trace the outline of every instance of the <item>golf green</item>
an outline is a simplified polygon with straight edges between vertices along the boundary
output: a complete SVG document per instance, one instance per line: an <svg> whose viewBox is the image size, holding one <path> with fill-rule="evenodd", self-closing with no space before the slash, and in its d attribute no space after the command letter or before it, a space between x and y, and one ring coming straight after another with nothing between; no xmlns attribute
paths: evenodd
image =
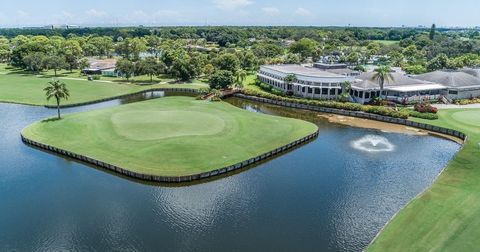
<svg viewBox="0 0 480 252"><path fill-rule="evenodd" d="M22 135L31 140L82 155L123 168L136 173L158 176L186 176L219 169L260 155L316 132L318 129L316 125L304 121L249 112L224 102L210 102L187 97L168 97L87 112L65 115L62 120L47 120L30 125L22 131Z"/></svg>

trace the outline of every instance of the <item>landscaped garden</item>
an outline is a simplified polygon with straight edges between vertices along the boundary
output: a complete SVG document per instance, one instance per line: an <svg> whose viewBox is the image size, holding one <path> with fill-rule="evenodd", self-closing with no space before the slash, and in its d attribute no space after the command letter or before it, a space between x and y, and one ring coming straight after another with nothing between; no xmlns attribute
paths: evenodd
<svg viewBox="0 0 480 252"><path fill-rule="evenodd" d="M66 150L112 164L137 173L161 176L179 176L196 174L217 169L243 161L290 143L317 131L317 126L311 123L293 119L256 114L235 107L224 102L210 102L187 97L167 97L161 99L157 99L89 112L66 115L63 119L38 122L24 129L22 134L31 140Z"/></svg>
<svg viewBox="0 0 480 252"><path fill-rule="evenodd" d="M478 217L480 213L480 158L480 109L447 109L438 111L439 119L434 121L418 119L413 119L417 121L458 130L467 134L468 138L463 148L455 157L433 185L422 194L407 205L386 227L370 247L368 251L474 251L478 249L477 239L480 235L480 221Z"/></svg>
<svg viewBox="0 0 480 252"><path fill-rule="evenodd" d="M70 99L62 101L62 105L66 105L75 104L98 100L139 92L145 90L156 88L199 88L206 87L209 85L199 82L194 82L190 84L166 84L142 85L136 85L129 83L120 83L112 81L87 81L85 76L83 80L78 77L78 70L74 75L67 77L59 77L62 81L66 83L71 93ZM45 99L44 90L47 82L51 80L52 75L48 74L34 75L14 69L6 68L6 64L0 64L0 102L7 102L34 105L54 105L54 101L49 102ZM117 81L122 78L116 78Z"/></svg>

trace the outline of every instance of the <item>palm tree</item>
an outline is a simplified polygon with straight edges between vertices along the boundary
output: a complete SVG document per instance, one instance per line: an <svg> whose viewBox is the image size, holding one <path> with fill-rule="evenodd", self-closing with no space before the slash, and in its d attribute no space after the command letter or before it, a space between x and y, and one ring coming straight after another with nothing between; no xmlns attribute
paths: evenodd
<svg viewBox="0 0 480 252"><path fill-rule="evenodd" d="M236 79L237 83L241 84L242 83L244 82L247 76L247 72L245 70L241 69L237 71L236 75Z"/></svg>
<svg viewBox="0 0 480 252"><path fill-rule="evenodd" d="M380 87L380 98L382 98L384 86L385 82L393 81L395 79L394 78L391 72L391 68L390 67L385 65L386 66L381 66L377 68L374 70L375 72L373 76L372 77L372 81L377 81Z"/></svg>
<svg viewBox="0 0 480 252"><path fill-rule="evenodd" d="M287 75L284 79L285 84L287 84L287 85L292 83L296 81L297 81L297 79L296 75L292 74Z"/></svg>
<svg viewBox="0 0 480 252"><path fill-rule="evenodd" d="M63 99L68 100L69 96L69 91L67 88L65 83L61 82L58 80L53 80L49 82L48 81L48 86L43 89L46 93L47 102L48 101L53 97L56 99L57 105L57 109L58 119L60 119L61 118L60 113L60 100Z"/></svg>

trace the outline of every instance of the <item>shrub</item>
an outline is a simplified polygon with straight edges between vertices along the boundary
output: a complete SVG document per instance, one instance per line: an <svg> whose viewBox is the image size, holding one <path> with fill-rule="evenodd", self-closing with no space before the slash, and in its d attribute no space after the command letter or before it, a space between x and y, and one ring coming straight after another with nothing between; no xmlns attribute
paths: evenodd
<svg viewBox="0 0 480 252"><path fill-rule="evenodd" d="M406 119L409 115L408 112L402 111L397 111L392 108L379 106L362 105L357 103L351 103L347 102L345 103L334 101L320 100L304 99L285 97L280 96L269 93L246 89L241 92L246 95L255 96L261 97L269 99L308 105L346 110L355 111L362 111L367 113L371 113L380 115Z"/></svg>
<svg viewBox="0 0 480 252"><path fill-rule="evenodd" d="M431 113L436 114L438 111L438 109L430 105L429 103L425 102L421 102L417 104L415 104L414 109L416 111L422 113Z"/></svg>
<svg viewBox="0 0 480 252"><path fill-rule="evenodd" d="M92 78L94 80L100 80L101 78L101 76L99 75L93 75Z"/></svg>
<svg viewBox="0 0 480 252"><path fill-rule="evenodd" d="M438 115L434 113L423 113L416 111L410 111L408 112L410 116L418 118L430 120L434 120L438 119Z"/></svg>

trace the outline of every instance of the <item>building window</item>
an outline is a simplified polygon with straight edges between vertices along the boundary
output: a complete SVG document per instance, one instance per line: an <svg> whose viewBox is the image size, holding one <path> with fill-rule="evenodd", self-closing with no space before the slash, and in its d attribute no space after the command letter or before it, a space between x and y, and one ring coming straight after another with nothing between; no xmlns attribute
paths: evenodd
<svg viewBox="0 0 480 252"><path fill-rule="evenodd" d="M365 93L365 98L368 99L370 98L370 93L368 92Z"/></svg>
<svg viewBox="0 0 480 252"><path fill-rule="evenodd" d="M315 94L320 94L320 89L319 88L315 88Z"/></svg>
<svg viewBox="0 0 480 252"><path fill-rule="evenodd" d="M358 97L358 91L356 89L354 92L354 96Z"/></svg>
<svg viewBox="0 0 480 252"><path fill-rule="evenodd" d="M363 91L360 91L359 93L359 97L363 97Z"/></svg>
<svg viewBox="0 0 480 252"><path fill-rule="evenodd" d="M335 90L337 89L330 89L330 95L335 95Z"/></svg>
<svg viewBox="0 0 480 252"><path fill-rule="evenodd" d="M456 90L449 90L449 92L447 93L454 95L458 95L458 91Z"/></svg>
<svg viewBox="0 0 480 252"><path fill-rule="evenodd" d="M322 88L322 95L328 95L328 89L326 88Z"/></svg>
<svg viewBox="0 0 480 252"><path fill-rule="evenodd" d="M311 94L312 92L312 88L308 87L308 93Z"/></svg>
<svg viewBox="0 0 480 252"><path fill-rule="evenodd" d="M305 93L305 87L303 85L302 90L302 92Z"/></svg>

